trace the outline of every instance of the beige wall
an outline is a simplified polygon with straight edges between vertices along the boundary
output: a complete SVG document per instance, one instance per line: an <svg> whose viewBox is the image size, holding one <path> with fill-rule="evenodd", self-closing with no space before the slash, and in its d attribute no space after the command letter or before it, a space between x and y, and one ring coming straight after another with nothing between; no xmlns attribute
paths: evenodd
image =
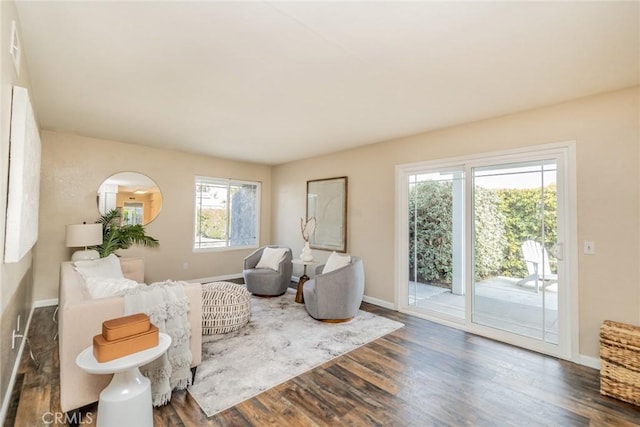
<svg viewBox="0 0 640 427"><path fill-rule="evenodd" d="M639 108L640 91L638 87L578 100L559 105L381 143L322 157L276 166L273 172L273 210L272 241L291 246L296 254L302 249L302 241L298 228L299 218L305 215L305 180L345 175L349 178L348 223L348 251L363 258L365 264L367 296L389 302L394 302L394 241L395 165L557 142L576 140L577 164L578 242L593 240L596 244L597 254L593 256L578 255L580 354L598 357L598 329L604 318L640 324L639 183ZM315 258L326 259L327 252L314 251Z"/></svg>
<svg viewBox="0 0 640 427"><path fill-rule="evenodd" d="M0 340L0 399L4 399L11 374L17 355L19 340L15 349L11 349L12 332L16 327L17 317L20 313L22 320L21 333L25 329L27 318L31 308L32 284L32 252L28 252L20 262L8 264L0 263L0 298L2 310L1 317ZM25 58L27 52L23 52L21 64L20 75L16 75L12 60L7 49L10 43L11 23L14 19L20 30L19 22L13 1L1 1L0 6L0 115L0 182L0 194L4 195L0 200L0 242L4 242L6 219L6 199L8 184L9 143L12 91L13 84L28 88L32 104L34 103L34 96L30 86L27 64ZM0 260L4 259L4 245L0 243Z"/></svg>
<svg viewBox="0 0 640 427"><path fill-rule="evenodd" d="M99 217L95 193L103 180L117 172L136 171L146 175L157 183L162 193L163 203L159 216L146 227L147 233L160 241L160 248L145 248L135 247L118 253L124 256L143 256L146 263L146 282L168 279L185 280L241 273L243 259L251 250L238 250L198 253L192 252L194 217L194 179L195 175L262 181L261 244L270 241L271 203L271 167L207 157L125 143L88 138L67 134L45 131L42 135L42 159L40 237L35 250L35 300L57 298L59 263L69 259L73 250L65 247L65 224L93 222ZM182 269L185 262L190 266L187 270Z"/></svg>

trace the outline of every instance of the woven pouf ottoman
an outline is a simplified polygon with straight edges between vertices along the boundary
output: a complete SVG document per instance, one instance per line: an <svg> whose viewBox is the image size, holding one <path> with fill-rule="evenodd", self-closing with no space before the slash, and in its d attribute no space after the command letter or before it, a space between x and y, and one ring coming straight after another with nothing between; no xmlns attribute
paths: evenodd
<svg viewBox="0 0 640 427"><path fill-rule="evenodd" d="M250 318L251 313L250 294L244 286L228 282L215 282L202 285L202 335L211 335L227 333L235 331L241 328L247 324Z"/></svg>

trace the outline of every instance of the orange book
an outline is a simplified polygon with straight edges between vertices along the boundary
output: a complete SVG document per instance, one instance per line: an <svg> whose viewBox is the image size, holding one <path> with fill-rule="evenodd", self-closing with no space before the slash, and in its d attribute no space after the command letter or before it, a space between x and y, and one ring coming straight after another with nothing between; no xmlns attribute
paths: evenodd
<svg viewBox="0 0 640 427"><path fill-rule="evenodd" d="M148 331L150 326L150 321L148 315L141 313L135 314L104 321L102 325L102 335L106 341L114 341L116 340Z"/></svg>
<svg viewBox="0 0 640 427"><path fill-rule="evenodd" d="M119 339L110 341L106 340L103 335L96 335L93 339L93 354L97 361L102 363L154 347L158 345L159 341L159 329L152 323L147 331Z"/></svg>

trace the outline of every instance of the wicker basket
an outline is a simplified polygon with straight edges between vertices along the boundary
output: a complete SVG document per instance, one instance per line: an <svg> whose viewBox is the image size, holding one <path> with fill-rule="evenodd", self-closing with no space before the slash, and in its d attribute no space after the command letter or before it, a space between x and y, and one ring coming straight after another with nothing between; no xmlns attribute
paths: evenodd
<svg viewBox="0 0 640 427"><path fill-rule="evenodd" d="M250 294L244 286L228 282L213 282L202 286L203 293L202 294L203 305L202 310L202 334L207 335L220 334L232 332L241 328L247 324L250 318L251 313Z"/></svg>
<svg viewBox="0 0 640 427"><path fill-rule="evenodd" d="M640 406L640 327L608 320L605 320L600 329L600 357L601 361L600 382L600 390L601 394L619 399Z"/></svg>

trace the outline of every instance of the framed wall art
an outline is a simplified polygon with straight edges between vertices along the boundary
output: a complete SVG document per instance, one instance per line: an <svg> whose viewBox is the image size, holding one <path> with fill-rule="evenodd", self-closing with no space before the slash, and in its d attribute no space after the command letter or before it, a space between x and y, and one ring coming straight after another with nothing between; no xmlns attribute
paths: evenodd
<svg viewBox="0 0 640 427"><path fill-rule="evenodd" d="M348 180L345 176L341 177L307 181L307 218L316 217L316 229L309 239L310 247L314 249L329 250L340 252L347 252L347 206Z"/></svg>
<svg viewBox="0 0 640 427"><path fill-rule="evenodd" d="M10 134L10 155L6 226L4 263L14 263L20 261L31 249L38 239L39 199L41 148L41 143L37 126L28 95L27 89L14 85L13 90L12 110Z"/></svg>

